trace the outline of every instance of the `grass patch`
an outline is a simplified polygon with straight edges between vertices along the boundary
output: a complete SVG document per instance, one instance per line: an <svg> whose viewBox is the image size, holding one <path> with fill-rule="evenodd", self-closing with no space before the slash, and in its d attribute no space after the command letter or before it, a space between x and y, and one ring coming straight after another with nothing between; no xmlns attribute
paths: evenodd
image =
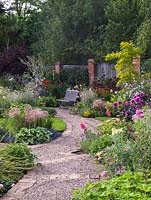
<svg viewBox="0 0 151 200"><path fill-rule="evenodd" d="M96 117L95 119L99 121L103 121L103 122L108 120L113 119L113 117L109 117L106 116L102 117Z"/></svg>
<svg viewBox="0 0 151 200"><path fill-rule="evenodd" d="M53 118L52 121L53 121L52 124L52 129L59 131L64 131L66 128L66 123L64 122L65 121L60 118Z"/></svg>

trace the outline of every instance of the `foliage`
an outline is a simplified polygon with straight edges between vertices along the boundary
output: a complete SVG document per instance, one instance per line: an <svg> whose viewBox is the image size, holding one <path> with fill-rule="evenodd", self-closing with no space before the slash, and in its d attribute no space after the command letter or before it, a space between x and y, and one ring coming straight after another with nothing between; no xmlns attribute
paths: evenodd
<svg viewBox="0 0 151 200"><path fill-rule="evenodd" d="M124 200L131 199L135 200L140 199L149 200L151 197L151 190L150 186L151 182L150 176L145 177L141 172L131 173L133 172L127 172L122 175L118 177L108 180L102 181L98 183L88 183L84 188L74 191L74 194L72 200L86 200L109 199L116 199L114 200L120 199Z"/></svg>
<svg viewBox="0 0 151 200"><path fill-rule="evenodd" d="M4 51L0 56L0 63L1 63L0 67L0 71L1 75L2 73L19 74L23 74L25 72L26 68L26 66L25 65L21 63L20 58L25 58L25 57L27 54L28 53L27 48L24 44L14 47L11 47Z"/></svg>
<svg viewBox="0 0 151 200"><path fill-rule="evenodd" d="M151 58L143 60L142 59L141 66L141 73L146 74L144 73L149 73L151 68Z"/></svg>
<svg viewBox="0 0 151 200"><path fill-rule="evenodd" d="M138 28L141 24L144 17L144 15L140 14L140 10L143 3L142 2L144 1L136 0L122 0L124 1L116 0L109 0L108 4L105 11L105 14L107 18L107 24L105 28L105 33L103 46L104 46L103 50L104 50L103 54L114 51L118 51L119 49L119 44L123 41L136 41L136 37L138 29Z"/></svg>
<svg viewBox="0 0 151 200"><path fill-rule="evenodd" d="M65 121L60 118L54 117L56 118L52 118L52 129L59 131L64 131L66 128L66 123L64 122Z"/></svg>
<svg viewBox="0 0 151 200"><path fill-rule="evenodd" d="M37 16L37 20L34 24L32 32L35 36L36 40L32 46L34 53L39 54L48 64L51 63L53 64L59 61L63 61L63 63L80 64L86 62L88 57L95 56L99 57L99 52L101 45L103 41L104 30L104 26L106 22L104 9L108 1L104 0L100 0L92 1L94 0L80 1L70 1L66 0L60 1L56 0L55 4L51 1L46 1L43 5L40 15ZM35 29L35 24L37 25Z"/></svg>
<svg viewBox="0 0 151 200"><path fill-rule="evenodd" d="M112 145L112 141L110 136L109 135L99 136L95 134L90 131L88 131L84 134L86 134L86 139L80 143L80 149L87 153L89 153L93 155L94 155L99 151L100 151L107 146L108 146Z"/></svg>
<svg viewBox="0 0 151 200"><path fill-rule="evenodd" d="M121 42L120 45L120 51L118 52L113 52L109 54L106 55L106 60L118 59L117 60L117 64L116 62L115 68L117 72L117 78L119 78L119 81L117 82L117 86L119 86L125 83L128 83L135 79L138 75L138 74L133 63L133 58L139 56L141 52L140 48L136 47L135 46L132 42Z"/></svg>
<svg viewBox="0 0 151 200"><path fill-rule="evenodd" d="M16 134L15 138L15 142L17 143L21 143L30 145L39 144L46 142L48 142L52 139L51 138L52 133L45 128L41 127L38 127L34 128L30 128L32 129L25 128L21 128L19 132Z"/></svg>
<svg viewBox="0 0 151 200"><path fill-rule="evenodd" d="M38 79L40 80L44 78L44 76L48 69L45 67L43 62L41 58L39 57L31 56L27 56L27 59L25 60L21 59L21 62L28 67L27 68L27 69L33 79Z"/></svg>
<svg viewBox="0 0 151 200"><path fill-rule="evenodd" d="M30 149L26 146L22 144L10 144L6 146L0 148L0 158L1 162L0 167L0 184L4 185L3 186L0 190L0 196L2 196L7 190L11 188L12 184L16 183L24 174L27 170L33 168L34 164L35 156L32 154Z"/></svg>
<svg viewBox="0 0 151 200"><path fill-rule="evenodd" d="M73 67L75 66L68 68L64 68L61 70L60 77L61 82L62 82L68 85L73 87L74 86L79 84L87 86L89 82L88 76L88 72L86 68L82 67Z"/></svg>
<svg viewBox="0 0 151 200"><path fill-rule="evenodd" d="M42 82L42 88L44 89L45 93L45 95L49 97L51 94L52 98L51 96L50 99L51 101L51 97L52 99L55 103L55 98L59 99L64 97L67 87L67 85L61 82L56 80L52 81L48 79L44 79Z"/></svg>
<svg viewBox="0 0 151 200"><path fill-rule="evenodd" d="M54 117L57 113L57 111L53 108L47 107L43 107L42 110L47 111L49 113L49 117Z"/></svg>
<svg viewBox="0 0 151 200"><path fill-rule="evenodd" d="M151 94L151 73L147 73L143 75L142 74L140 78L139 76L139 80L136 79L136 80L129 84L124 85L123 90L120 92L125 93L126 97L129 99L136 94L139 94L141 90L143 92L150 98Z"/></svg>
<svg viewBox="0 0 151 200"><path fill-rule="evenodd" d="M146 117L142 119L138 118L135 122L134 125L129 128L126 132L122 132L117 134L112 138L113 140L113 144L111 147L105 148L104 154L102 154L102 161L106 166L109 172L112 173L118 174L123 172L123 170L127 170L136 171L140 170L144 171L145 169L150 170L150 163L151 157L150 159L151 146L149 140L150 142L150 124L151 116L150 114L145 116Z"/></svg>
<svg viewBox="0 0 151 200"><path fill-rule="evenodd" d="M91 104L93 100L97 98L97 94L91 89L85 89L87 88L83 89L83 91L82 91L80 96L81 98L81 102L87 104Z"/></svg>
<svg viewBox="0 0 151 200"><path fill-rule="evenodd" d="M93 101L92 108L98 112L100 116L104 116L105 114L105 109L106 103L101 99L97 99Z"/></svg>
<svg viewBox="0 0 151 200"><path fill-rule="evenodd" d="M105 121L96 128L99 130L99 133L100 135L104 134L102 135L106 134L110 134L109 135L113 134L114 130L121 131L119 130L124 131L126 128L127 130L127 122L123 121L122 121L118 118L111 118L113 119L109 119Z"/></svg>
<svg viewBox="0 0 151 200"><path fill-rule="evenodd" d="M56 107L57 105L57 100L55 96L41 97L41 95L38 99L38 105L44 107Z"/></svg>

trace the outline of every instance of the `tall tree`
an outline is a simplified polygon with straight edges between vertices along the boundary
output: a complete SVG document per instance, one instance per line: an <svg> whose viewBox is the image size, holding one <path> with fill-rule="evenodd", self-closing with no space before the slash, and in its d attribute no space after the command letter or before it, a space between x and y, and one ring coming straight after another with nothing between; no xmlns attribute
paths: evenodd
<svg viewBox="0 0 151 200"><path fill-rule="evenodd" d="M137 34L137 45L139 45L143 51L143 54L147 57L151 57L151 48L150 50L151 42L151 19L150 21L151 17L151 1L149 0L140 0L140 13L138 13L142 16L142 20L143 19L141 24L138 29Z"/></svg>
<svg viewBox="0 0 151 200"><path fill-rule="evenodd" d="M44 5L41 13L40 22L37 28L37 41L32 45L34 52L38 53L49 63L53 63L59 60L66 63L79 63L86 62L87 58L95 56L99 50L101 46L102 40L102 36L104 28L106 21L105 17L104 8L107 2L106 0L95 0L97 1L89 0L58 0L54 1L52 0L48 0Z"/></svg>
<svg viewBox="0 0 151 200"><path fill-rule="evenodd" d="M139 16L140 6L140 0L110 0L106 10L106 16L108 20L108 22L106 28L106 35L104 43L104 46L106 50L106 52L110 52L114 50L118 50L120 42L125 41L131 41L129 40L135 41L136 39L137 32L137 28L140 26L142 19L140 15Z"/></svg>

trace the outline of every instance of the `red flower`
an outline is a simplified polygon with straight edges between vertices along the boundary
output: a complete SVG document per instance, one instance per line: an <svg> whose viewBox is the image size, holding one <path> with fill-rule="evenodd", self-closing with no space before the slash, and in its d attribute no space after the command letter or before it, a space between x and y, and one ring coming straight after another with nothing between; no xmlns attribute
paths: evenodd
<svg viewBox="0 0 151 200"><path fill-rule="evenodd" d="M49 80L45 79L42 81L44 87L48 87L48 86L50 82Z"/></svg>

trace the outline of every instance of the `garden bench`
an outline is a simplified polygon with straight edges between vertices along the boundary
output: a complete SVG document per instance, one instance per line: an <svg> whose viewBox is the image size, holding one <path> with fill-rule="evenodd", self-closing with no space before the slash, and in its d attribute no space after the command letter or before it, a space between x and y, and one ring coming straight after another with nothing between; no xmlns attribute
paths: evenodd
<svg viewBox="0 0 151 200"><path fill-rule="evenodd" d="M67 89L65 95L63 99L56 100L60 103L60 106L64 106L71 105L71 106L75 104L79 96L79 91L77 90L73 90Z"/></svg>

